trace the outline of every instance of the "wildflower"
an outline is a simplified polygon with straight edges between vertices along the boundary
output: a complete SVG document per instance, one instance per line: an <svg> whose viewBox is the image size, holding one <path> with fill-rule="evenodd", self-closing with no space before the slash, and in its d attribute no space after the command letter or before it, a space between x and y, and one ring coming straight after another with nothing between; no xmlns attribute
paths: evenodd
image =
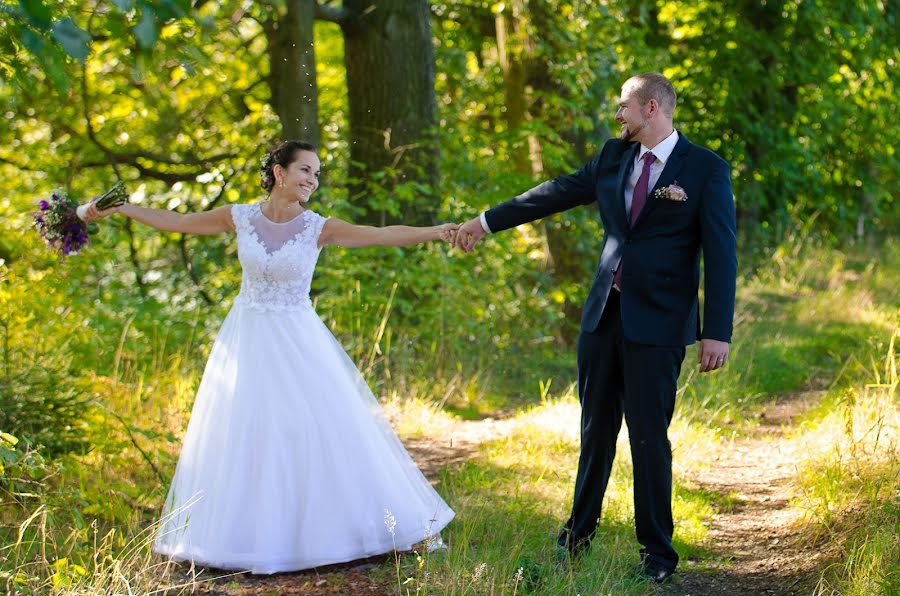
<svg viewBox="0 0 900 596"><path fill-rule="evenodd" d="M385 509L384 520L385 525L388 531L392 537L395 536L396 519L391 512L387 509Z"/></svg>

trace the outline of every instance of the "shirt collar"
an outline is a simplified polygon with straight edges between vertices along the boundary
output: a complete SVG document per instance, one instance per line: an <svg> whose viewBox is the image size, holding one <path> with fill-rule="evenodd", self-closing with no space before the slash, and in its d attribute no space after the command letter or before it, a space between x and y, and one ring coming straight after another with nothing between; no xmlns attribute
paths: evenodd
<svg viewBox="0 0 900 596"><path fill-rule="evenodd" d="M660 142L652 149L653 154L656 158L656 159L665 164L673 151L678 140L678 131L673 129L672 133ZM637 157L638 161L641 160L646 152L651 150L642 144Z"/></svg>

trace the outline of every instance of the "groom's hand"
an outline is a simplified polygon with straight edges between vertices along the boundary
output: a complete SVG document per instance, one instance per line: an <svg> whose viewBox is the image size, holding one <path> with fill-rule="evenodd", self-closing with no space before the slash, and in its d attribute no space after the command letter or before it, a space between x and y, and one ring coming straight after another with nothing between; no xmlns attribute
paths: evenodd
<svg viewBox="0 0 900 596"><path fill-rule="evenodd" d="M475 217L464 224L458 229L455 241L455 246L467 253L472 251L479 240L486 234L481 224L480 217Z"/></svg>
<svg viewBox="0 0 900 596"><path fill-rule="evenodd" d="M699 347L700 373L716 370L724 366L727 360L729 351L729 343L711 339L702 339Z"/></svg>

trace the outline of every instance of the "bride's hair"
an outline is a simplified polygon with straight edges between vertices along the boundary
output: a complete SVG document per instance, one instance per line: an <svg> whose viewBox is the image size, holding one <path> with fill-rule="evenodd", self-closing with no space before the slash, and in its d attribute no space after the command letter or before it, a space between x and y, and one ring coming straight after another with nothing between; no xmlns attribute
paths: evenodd
<svg viewBox="0 0 900 596"><path fill-rule="evenodd" d="M316 147L309 143L296 140L280 141L262 157L260 169L260 182L263 188L268 192L272 190L275 184L275 179L273 171L275 164L280 165L285 168L296 159L296 156L299 151L308 151L316 153Z"/></svg>

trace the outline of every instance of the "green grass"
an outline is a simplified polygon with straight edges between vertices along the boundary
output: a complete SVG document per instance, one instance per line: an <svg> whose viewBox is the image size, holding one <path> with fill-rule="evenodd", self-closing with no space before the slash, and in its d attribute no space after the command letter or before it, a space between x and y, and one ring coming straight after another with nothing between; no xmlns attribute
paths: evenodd
<svg viewBox="0 0 900 596"><path fill-rule="evenodd" d="M477 455L457 468L443 470L439 477L439 489L458 514L444 535L450 545L450 553L420 560L403 559L400 584L411 593L457 594L644 593L647 585L630 575L639 547L633 534L632 480L627 435L622 434L604 509L604 514L591 550L573 567L559 567L556 563L555 536L568 514L577 464L579 413L577 398L569 389L562 396L546 398L542 404L528 408L506 423L503 436L483 443ZM734 505L732 497L690 487L689 478L695 468L707 466L719 437L707 427L679 418L674 422L671 437L679 458L674 499L674 514L677 519L676 547L684 558L703 558L709 556L703 545L707 535L707 525L714 512ZM429 417L415 413L422 406L408 405L405 410L394 412L394 418L420 420Z"/></svg>
<svg viewBox="0 0 900 596"><path fill-rule="evenodd" d="M806 513L808 523L803 530L807 539L823 546L833 561L820 575L816 592L821 594L886 595L900 592L900 479L900 402L898 398L897 350L900 346L900 324L893 334L883 362L867 371L862 367L845 374L849 377L845 387L836 386L826 400L798 427L794 440L804 445L806 454L797 477L800 489L795 505Z"/></svg>
<svg viewBox="0 0 900 596"><path fill-rule="evenodd" d="M845 253L814 246L774 252L753 277L740 284L733 356L724 371L697 375L695 349L688 350L671 435L675 456L676 549L699 570L717 555L708 548L707 528L713 514L735 507L735 497L698 488L691 479L713 461L724 440L751 428L761 408L773 400L808 390L824 391L824 399L805 415L795 437L807 448L796 507L812 513L802 530L835 556L818 583L821 593L888 593L896 586L898 553L896 525L897 427L896 381L892 390L865 388L865 384L890 385L891 366L884 360L900 314L900 251L890 242L876 253ZM438 488L458 514L445 533L450 551L386 562L370 572L376 580L395 582L400 593L465 594L645 594L646 587L630 575L639 548L634 538L629 449L623 432L597 538L590 552L574 568L555 565L554 536L567 516L578 458L578 403L569 384L574 376L573 347L558 350L551 360L529 362L510 375L500 374L504 354L472 354L477 370L451 364L425 373L412 354L385 345L382 355L359 351L359 358L372 360L376 388L401 437L439 437L461 421L506 416L505 434L489 438L465 464L440 472ZM91 449L83 455L64 455L45 461L21 444L4 451L0 515L0 580L13 592L105 593L147 590L179 582L149 553L149 536L175 462L201 368L209 324L158 327L150 314L106 313L118 325L105 336L83 337L62 318L44 331L53 349L62 349L66 333L78 340L79 358L105 357L107 364L96 373L73 367L72 385L96 404L84 414ZM10 286L20 301L27 300L27 283ZM62 312L66 297L42 296Z"/></svg>
<svg viewBox="0 0 900 596"><path fill-rule="evenodd" d="M696 570L717 555L706 549L706 528L714 513L729 511L737 503L733 495L694 488L690 481L693 473L708 464L723 435L752 429L756 414L767 402L806 390L826 390L825 400L804 417L804 429L817 420L823 429L846 417L846 404L835 396L867 370L864 364L883 352L896 323L897 297L882 290L898 282L894 252L881 258L882 269L862 268L863 274L852 286L828 281L840 277L856 263L839 254L826 253L827 275L780 270L754 280L743 287L739 304L738 342L730 366L721 372L699 376L686 363L678 415L671 431L676 457L674 509L677 530L676 547L684 559L697 561ZM520 413L513 433L485 445L479 455L457 471L442 474L440 488L459 513L447 534L452 546L448 556L403 567L404 590L444 594L517 593L645 593L647 587L629 576L630 567L637 559L632 527L630 462L624 437L620 437L619 451L598 535L588 556L574 568L560 569L554 565L553 537L567 515L577 460L577 404L571 394ZM814 502L827 511L812 514L805 528L827 544L842 545L836 564L821 576L820 589L832 593L888 593L895 588L897 552L896 519L887 524L887 514L896 513L898 506L889 500L888 479L898 477L894 442L883 446L874 459L863 457L858 447L843 456L855 463L818 461L839 447L840 437L830 433L806 452L818 467L802 472L798 480L812 482L820 492L797 500L794 506L815 512ZM884 423L897 427L897 409L869 404L859 410L884 412ZM548 425L537 421L556 418L567 422ZM812 436L807 433L795 438L808 444ZM851 540L840 534L851 525ZM831 520L824 530L819 524L823 519Z"/></svg>
<svg viewBox="0 0 900 596"><path fill-rule="evenodd" d="M736 308L734 340L728 366L714 374L696 375L696 350L689 349L681 379L684 390L680 407L715 424L744 419L775 399L806 390L825 389L841 380L837 377L847 366L848 361L858 360L866 363L884 352L900 311L900 259L897 244L888 242L878 253L846 253L815 247L795 250L787 262L773 255L758 276L740 283Z"/></svg>

